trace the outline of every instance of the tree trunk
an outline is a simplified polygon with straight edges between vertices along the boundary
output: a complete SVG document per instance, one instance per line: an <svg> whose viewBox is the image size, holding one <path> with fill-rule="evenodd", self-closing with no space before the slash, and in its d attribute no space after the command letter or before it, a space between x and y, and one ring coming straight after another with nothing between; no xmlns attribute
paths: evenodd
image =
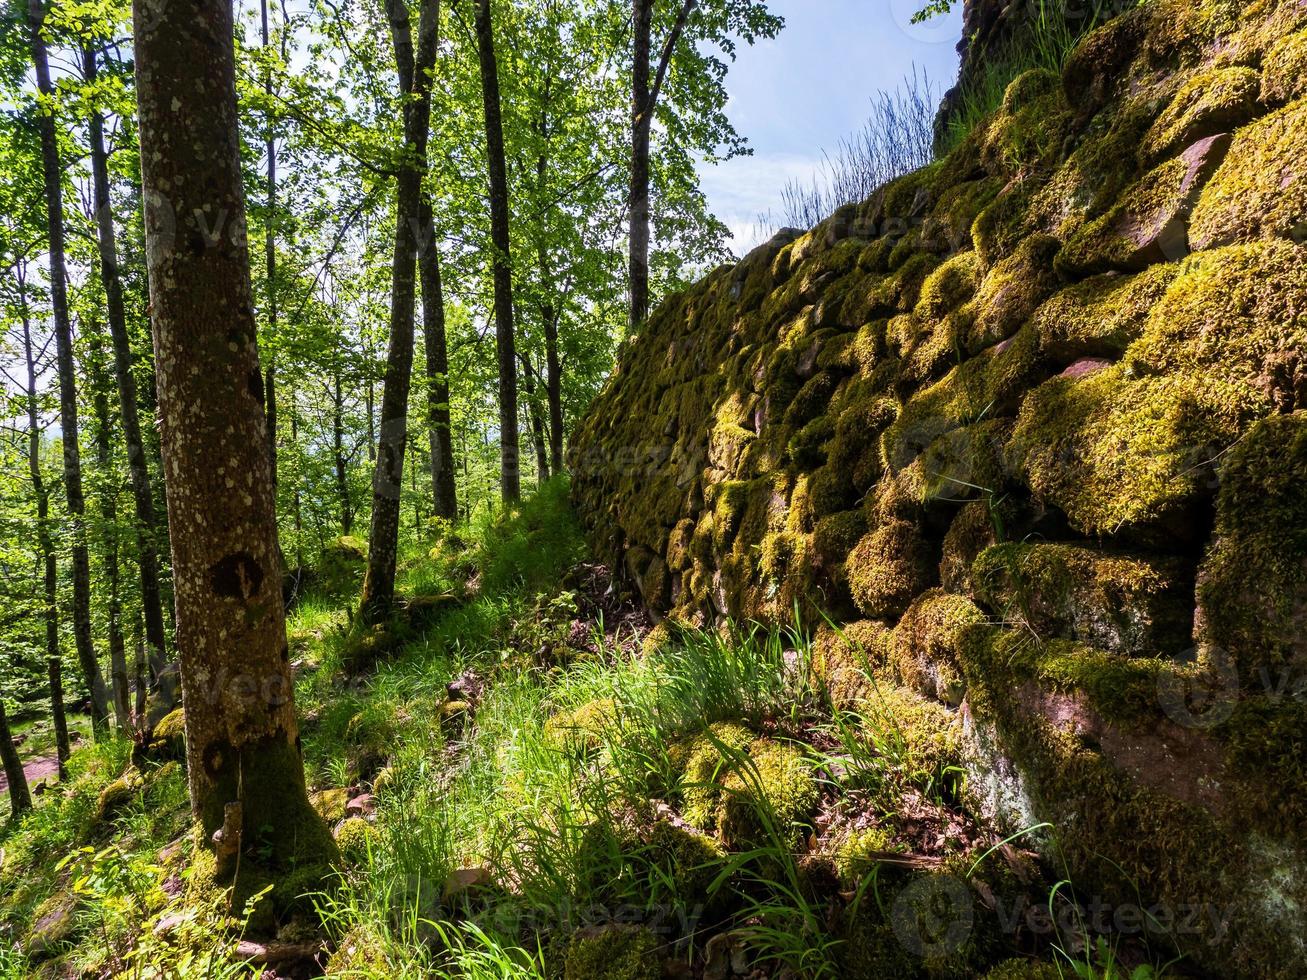
<svg viewBox="0 0 1307 980"><path fill-rule="evenodd" d="M26 295L26 263L20 260L16 269L26 373L26 396L28 417L28 463L37 509L37 541L42 565L43 609L46 655L53 664L61 661L58 627L57 563L50 529L49 514L49 492L41 472L40 454L41 442L36 359Z"/></svg>
<svg viewBox="0 0 1307 980"><path fill-rule="evenodd" d="M542 484L549 479L549 467L544 422L537 396L537 389L533 367L527 358L522 358L523 372L523 387L526 398L528 416L531 432L533 452L535 457L537 473L537 483Z"/></svg>
<svg viewBox="0 0 1307 980"><path fill-rule="evenodd" d="M88 123L101 278L105 289L107 317L114 356L114 369L119 398L119 406L133 496L142 609L149 661L156 681L156 696L161 710L168 711L177 703L176 691L167 674L166 632L158 555L160 522L156 520L155 497L139 417L138 396L125 313L113 218L102 118L98 111L92 112ZM84 71L89 82L94 80L98 71L94 54L88 47L83 53Z"/></svg>
<svg viewBox="0 0 1307 980"><path fill-rule="evenodd" d="M353 527L353 512L348 483L348 464L344 449L344 401L342 377L338 365L334 373L332 396L332 428L334 468L342 531L342 535L351 535Z"/></svg>
<svg viewBox="0 0 1307 980"><path fill-rule="evenodd" d="M277 181L275 137L273 117L270 109L266 120L265 147L267 163L266 181L267 209L265 232L265 262L267 313L267 334L274 347L269 354L265 377L265 404L268 432L268 447L271 461L274 492L278 482L277 409L276 380L276 338L278 323L278 303L276 287L276 255L275 214L277 203ZM268 0L260 0L261 38L265 54L270 42ZM265 73L263 88L270 106L272 99L272 79L270 70Z"/></svg>
<svg viewBox="0 0 1307 980"><path fill-rule="evenodd" d="M556 476L564 471L564 423L561 388L561 366L558 348L558 317L554 305L548 304L544 311L544 325L546 356L546 391L549 415L550 473Z"/></svg>
<svg viewBox="0 0 1307 980"><path fill-rule="evenodd" d="M246 236L235 85L231 0L197 0L192 5L134 0L134 35L150 295L173 562L191 806L206 843L213 843L222 876L257 866L279 869L320 865L338 856L329 830L308 801L281 598L275 508Z"/></svg>
<svg viewBox="0 0 1307 980"><path fill-rule="evenodd" d="M91 622L89 557L86 540L85 511L78 432L78 413L72 335L67 293L63 219L62 174L55 118L51 107L37 115L41 143L49 245L49 265L60 393L60 411L64 464L64 482L72 534L73 631L78 660L91 697L92 724L98 733L106 728L108 716L108 694L93 645ZM54 97L45 42L41 34L45 11L37 0L30 7L30 30L33 60L39 92L53 104Z"/></svg>
<svg viewBox="0 0 1307 980"><path fill-rule="evenodd" d="M47 666L51 695L52 718L55 734L60 781L67 779L67 763L71 754L71 746L65 710L62 676L62 663L58 657L50 657Z"/></svg>
<svg viewBox="0 0 1307 980"><path fill-rule="evenodd" d="M103 525L102 560L107 595L108 637L110 660L110 688L115 725L120 733L125 732L129 724L128 683L125 643L122 627L118 529L118 480L113 457L112 426L108 397L109 379L103 363L104 353L102 327L92 316L84 319L89 350L89 378L92 394L97 469L102 483L99 496L101 521Z"/></svg>
<svg viewBox="0 0 1307 980"><path fill-rule="evenodd" d="M32 801L23 766L13 743L10 729L2 698L0 698L0 758L6 776L11 807L11 819L16 818L31 810Z"/></svg>
<svg viewBox="0 0 1307 980"><path fill-rule="evenodd" d="M629 264L630 292L629 329L631 335L639 331L647 318L649 309L650 191L650 139L653 108L650 101L650 88L652 28L654 0L633 0L632 131L632 148L629 196Z"/></svg>
<svg viewBox="0 0 1307 980"><path fill-rule="evenodd" d="M496 340L500 393L501 496L509 505L520 498L520 456L518 433L517 381L512 278L509 198L496 53L494 43L490 0L477 0L475 26L478 44L487 144L492 241Z"/></svg>
<svg viewBox="0 0 1307 980"><path fill-rule="evenodd" d="M420 221L421 181L426 165L426 149L430 120L430 71L436 55L437 0L423 0L415 49L406 0L385 0L404 101L404 134L408 160L398 173L395 242L393 257L389 347L375 469L367 571L362 592L362 616L365 623L381 622L393 608L404 457L407 439L407 417L414 343L417 234Z"/></svg>
<svg viewBox="0 0 1307 980"><path fill-rule="evenodd" d="M435 234L433 209L429 196L424 193L421 200L420 235L418 259L422 290L424 343L426 355L430 465L435 515L451 520L457 519L458 509L452 441L446 326L439 254Z"/></svg>
<svg viewBox="0 0 1307 980"><path fill-rule="evenodd" d="M630 305L629 328L632 335L640 330L648 317L650 304L649 261L651 237L650 171L650 142L654 115L670 62L699 0L684 0L663 46L656 71L651 72L652 36L654 0L633 0L632 137L629 202L630 216Z"/></svg>

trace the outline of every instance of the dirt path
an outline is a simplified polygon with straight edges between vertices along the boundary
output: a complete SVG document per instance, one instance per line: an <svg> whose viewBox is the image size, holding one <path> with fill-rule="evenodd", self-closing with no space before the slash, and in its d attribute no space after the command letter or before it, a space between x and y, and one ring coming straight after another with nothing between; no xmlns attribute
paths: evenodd
<svg viewBox="0 0 1307 980"><path fill-rule="evenodd" d="M24 763L24 770L29 788L39 781L48 777L57 776L58 770L58 762L57 757L52 756L34 759ZM8 781L4 773L0 770L0 794L8 791Z"/></svg>

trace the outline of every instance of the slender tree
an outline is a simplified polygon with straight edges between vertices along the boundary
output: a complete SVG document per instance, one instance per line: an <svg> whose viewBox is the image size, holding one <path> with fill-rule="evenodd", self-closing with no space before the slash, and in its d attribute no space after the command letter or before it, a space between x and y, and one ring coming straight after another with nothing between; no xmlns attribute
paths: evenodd
<svg viewBox="0 0 1307 980"><path fill-rule="evenodd" d="M87 372L91 397L95 456L100 485L98 494L101 522L101 565L107 597L106 607L110 670L110 690L115 724L120 732L126 731L130 721L127 662L123 630L118 531L118 483L113 450L113 432L109 404L109 380L104 364L103 327L92 314L83 320L88 344Z"/></svg>
<svg viewBox="0 0 1307 980"><path fill-rule="evenodd" d="M42 593L46 656L50 664L60 664L57 583L57 562L50 528L49 507L49 491L42 476L40 459L41 439L39 405L37 387L38 369L27 302L26 285L26 261L20 260L16 266L25 365L26 369L25 390L28 418L28 463L37 513L37 541L42 567Z"/></svg>
<svg viewBox="0 0 1307 980"><path fill-rule="evenodd" d="M50 687L52 718L56 742L56 750L60 779L67 779L67 763L71 754L71 747L65 709L62 679L62 661L57 657L50 657L47 663L47 674Z"/></svg>
<svg viewBox="0 0 1307 980"><path fill-rule="evenodd" d="M134 0L133 19L151 311L176 598L177 645L180 652L191 807L224 875L260 866L276 869L319 864L337 857L330 833L307 799L281 595L274 495L246 238L235 83L231 0L205 0L184 4L161 0Z"/></svg>
<svg viewBox="0 0 1307 980"><path fill-rule="evenodd" d="M421 204L421 237L418 261L422 292L424 344L426 357L427 406L430 452L430 465L435 515L452 520L457 519L458 509L451 427L449 372L445 309L439 254L435 235L433 209L429 195L424 191Z"/></svg>
<svg viewBox="0 0 1307 980"><path fill-rule="evenodd" d="M47 220L51 290L58 370L65 489L72 536L73 633L78 660L90 694L92 723L98 732L107 727L108 695L92 639L89 556L86 540L85 511L79 439L76 379L66 274L62 174L54 109L55 95L50 73L47 48L43 33L46 10L40 0L31 0L29 24L32 58L39 91L45 103L38 115Z"/></svg>
<svg viewBox="0 0 1307 980"><path fill-rule="evenodd" d="M267 334L273 345L273 350L268 357L265 375L265 408L268 425L268 443L274 488L278 479L278 453L277 438L278 416L276 356L275 349L278 321L276 245L277 159L274 116L272 110L272 73L270 67L264 70L263 86L267 107L265 126L266 184L265 261ZM261 28L261 42L266 57L270 43L268 0L260 0Z"/></svg>
<svg viewBox="0 0 1307 980"><path fill-rule="evenodd" d="M114 358L114 370L122 428L133 495L137 562L148 659L155 679L157 710L165 712L175 706L177 695L166 666L166 632L160 574L158 545L161 528L156 518L155 495L151 479L147 450L140 424L137 387L127 323L110 188L103 118L98 109L92 109L88 121L88 129L100 274L106 298L106 312ZM88 82L94 83L98 74L97 55L89 45L83 49L83 72Z"/></svg>
<svg viewBox="0 0 1307 980"><path fill-rule="evenodd" d="M509 195L498 72L490 0L476 0L475 29L477 37L484 110L491 218L496 344L499 379L499 414L501 469L501 494L504 501L511 504L520 498L520 455L518 433L517 379L512 276Z"/></svg>
<svg viewBox="0 0 1307 980"><path fill-rule="evenodd" d="M662 52L655 72L651 71L654 14L657 0L632 0L633 47L631 104L632 128L629 205L629 248L630 305L629 328L633 334L642 327L649 313L649 258L651 237L650 168L650 145L654 115L672 56L698 0L683 0Z"/></svg>
<svg viewBox="0 0 1307 980"><path fill-rule="evenodd" d="M13 743L13 739L4 706L3 698L0 698L0 763L2 763L8 785L11 818L17 818L32 808L32 801L23 766Z"/></svg>
<svg viewBox="0 0 1307 980"><path fill-rule="evenodd" d="M393 256L389 346L381 410L381 421L373 483L373 501L369 541L368 567L363 590L362 609L365 622L378 622L390 613L394 599L404 455L407 441L407 420L415 331L416 260L421 222L421 184L426 165L426 148L430 125L430 84L436 55L439 0L422 0L415 48L407 0L385 0L403 101L404 148L398 172L395 241Z"/></svg>

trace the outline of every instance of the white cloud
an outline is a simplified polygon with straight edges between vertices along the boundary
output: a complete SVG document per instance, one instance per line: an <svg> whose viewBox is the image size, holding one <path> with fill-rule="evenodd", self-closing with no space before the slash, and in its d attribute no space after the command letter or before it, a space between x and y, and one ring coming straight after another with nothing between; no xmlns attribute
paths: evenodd
<svg viewBox="0 0 1307 980"><path fill-rule="evenodd" d="M740 257L769 238L769 230L758 222L759 217L771 211L780 223L781 191L791 181L809 182L817 172L821 163L821 157L793 154L757 154L747 157L741 157L716 165L701 165L700 170L701 185L715 214L729 227L735 237L730 246Z"/></svg>

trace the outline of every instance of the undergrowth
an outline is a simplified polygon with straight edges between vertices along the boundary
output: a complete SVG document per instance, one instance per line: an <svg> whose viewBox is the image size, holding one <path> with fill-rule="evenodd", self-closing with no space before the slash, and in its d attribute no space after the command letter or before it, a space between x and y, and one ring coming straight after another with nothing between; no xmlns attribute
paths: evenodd
<svg viewBox="0 0 1307 980"><path fill-rule="evenodd" d="M308 776L316 801L337 832L345 859L332 886L292 902L258 895L250 908L232 909L197 878L182 762L155 758L130 769L131 745L111 740L77 750L68 782L45 793L29 817L0 831L0 976L220 977L258 974L236 954L240 938L292 943L325 939L317 968L354 978L432 977L638 980L678 963L687 976L716 975L741 959L759 976L828 978L889 975L980 976L1016 942L980 925L940 962L908 952L899 927L935 920L915 897L949 874L981 893L1012 886L1012 875L991 857L996 839L964 812L959 771L913 733L920 722L868 663L862 669L872 693L853 709L833 710L804 628L743 624L711 631L649 626L615 598L605 572L589 564L562 482L548 485L513 512L456 529L442 527L408 549L400 588L406 596L457 594L460 601L428 625L401 624L405 641L366 674L345 671L345 654L355 632L348 607L309 596L298 603L289 624Z"/></svg>

